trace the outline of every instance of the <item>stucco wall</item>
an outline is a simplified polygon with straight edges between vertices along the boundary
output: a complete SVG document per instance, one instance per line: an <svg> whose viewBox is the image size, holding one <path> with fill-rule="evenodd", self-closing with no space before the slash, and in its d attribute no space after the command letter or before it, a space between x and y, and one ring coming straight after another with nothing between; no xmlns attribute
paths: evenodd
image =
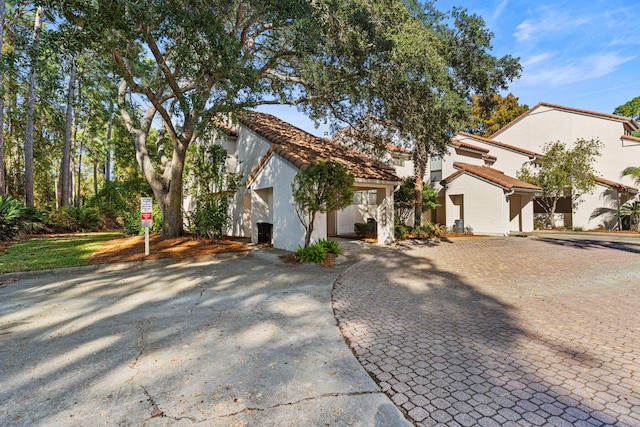
<svg viewBox="0 0 640 427"><path fill-rule="evenodd" d="M595 167L599 175L612 181L634 186L633 180L629 177L621 178L620 174L623 169L629 166L637 166L640 158L640 144L623 143L621 137L624 133L624 126L622 122L611 119L554 109L549 107L542 106L496 136L496 140L540 153L545 143L559 140L568 144L575 142L579 138L590 139L598 137L603 144L602 155L597 161Z"/></svg>
<svg viewBox="0 0 640 427"><path fill-rule="evenodd" d="M499 170L510 176L515 177L518 170L520 170L524 163L530 162L529 156L519 153L478 140L463 136L456 137L460 140L476 146L490 150L489 154L498 158L491 167Z"/></svg>
<svg viewBox="0 0 640 427"><path fill-rule="evenodd" d="M243 237L257 234L257 230L253 228L248 220L251 207L251 196L246 190L244 184L249 175L257 165L260 160L266 153L271 145L268 141L249 130L241 126L239 128L237 138L219 138L214 142L220 145L227 150L227 164L229 172L239 173L241 177L240 186L229 208L232 220L227 232L229 235Z"/></svg>
<svg viewBox="0 0 640 427"><path fill-rule="evenodd" d="M510 225L509 218L509 205L502 189L466 174L462 174L448 184L446 191L445 199L446 227L452 227L456 219L464 219L464 226L470 226L475 234L496 235L503 235L508 234ZM457 217L460 210L454 203L455 195L463 195L462 218Z"/></svg>
<svg viewBox="0 0 640 427"><path fill-rule="evenodd" d="M255 178L251 185L251 191L258 194L265 189L272 189L272 200L270 220L273 225L273 245L277 248L293 251L304 244L305 231L295 212L291 184L298 170L289 163L276 155L272 155L262 167L260 172ZM316 219L312 236L312 242L326 237L326 215L320 214ZM252 222L253 228L252 241L257 241L257 224L259 216L255 216L256 208L252 205ZM254 199L252 195L252 204Z"/></svg>
<svg viewBox="0 0 640 427"><path fill-rule="evenodd" d="M616 213L618 206L618 191L602 185L597 185L593 193L583 195L577 207L573 209L572 224L574 228L578 227L588 230L603 227L609 229L617 228L618 224Z"/></svg>

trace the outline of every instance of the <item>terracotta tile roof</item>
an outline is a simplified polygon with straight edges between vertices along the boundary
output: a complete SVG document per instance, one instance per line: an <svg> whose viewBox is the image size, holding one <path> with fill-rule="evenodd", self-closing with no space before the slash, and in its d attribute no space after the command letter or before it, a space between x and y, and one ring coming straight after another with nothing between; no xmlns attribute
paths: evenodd
<svg viewBox="0 0 640 427"><path fill-rule="evenodd" d="M507 129L535 110L541 107L545 107L587 115L610 119L629 124L632 129L638 129L639 125L631 118L605 113L596 112L587 110L563 106L555 104L541 102L536 105L525 112L508 124L490 136L491 139L500 134Z"/></svg>
<svg viewBox="0 0 640 427"><path fill-rule="evenodd" d="M595 180L599 183L606 186L619 190L627 192L636 193L640 190L637 189L623 184L608 180L604 178L600 177L596 177Z"/></svg>
<svg viewBox="0 0 640 427"><path fill-rule="evenodd" d="M482 179L490 182L503 188L508 190L533 191L542 191L540 187L534 185L504 174L503 172L493 168L485 166L478 166L464 163L454 162L453 166L458 169L458 170L440 182L445 184L461 174L468 173Z"/></svg>
<svg viewBox="0 0 640 427"><path fill-rule="evenodd" d="M237 137L237 129L233 126L228 118L215 117L212 119L215 127L227 135L233 137Z"/></svg>
<svg viewBox="0 0 640 427"><path fill-rule="evenodd" d="M401 182L393 167L367 157L343 145L326 138L317 137L271 115L258 112L249 112L239 117L239 121L245 126L266 139L271 143L271 147L249 177L246 183L250 183L266 160L274 153L288 161L298 169L303 170L310 164L321 160L332 161L344 165L356 178L396 182Z"/></svg>
<svg viewBox="0 0 640 427"><path fill-rule="evenodd" d="M454 147L468 150L473 151L480 153L489 153L490 150L485 148L476 146L453 138L451 138L450 141L450 145L453 145Z"/></svg>
<svg viewBox="0 0 640 427"><path fill-rule="evenodd" d="M542 155L529 150L503 143L490 138L479 136L464 132L458 132L458 136L459 135L475 139L494 146L515 152L525 155L531 158L536 157L542 157Z"/></svg>
<svg viewBox="0 0 640 427"><path fill-rule="evenodd" d="M640 137L636 137L628 135L624 135L620 137L622 138L620 139L624 140L628 140L634 142L640 143Z"/></svg>

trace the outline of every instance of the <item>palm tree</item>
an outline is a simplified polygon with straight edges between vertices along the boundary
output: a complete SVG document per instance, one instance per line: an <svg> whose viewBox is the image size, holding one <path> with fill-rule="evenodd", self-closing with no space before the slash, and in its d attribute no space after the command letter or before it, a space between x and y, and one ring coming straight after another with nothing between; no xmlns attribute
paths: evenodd
<svg viewBox="0 0 640 427"><path fill-rule="evenodd" d="M620 218L628 217L629 219L631 229L635 228L640 231L640 202L636 201L637 202L628 202L622 205L618 210L618 214Z"/></svg>
<svg viewBox="0 0 640 427"><path fill-rule="evenodd" d="M633 178L636 184L640 186L640 167L637 167L631 166L626 168L622 171L621 176L629 176Z"/></svg>

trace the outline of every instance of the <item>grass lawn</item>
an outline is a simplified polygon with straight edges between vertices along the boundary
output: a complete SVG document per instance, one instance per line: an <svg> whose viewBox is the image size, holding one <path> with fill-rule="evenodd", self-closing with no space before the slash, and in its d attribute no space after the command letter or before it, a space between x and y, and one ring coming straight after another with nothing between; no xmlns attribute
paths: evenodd
<svg viewBox="0 0 640 427"><path fill-rule="evenodd" d="M48 237L30 238L11 245L5 253L0 253L0 273L20 271L39 270L66 267L88 265L90 256L105 242L123 234L120 232L103 232L99 233L88 233L64 235L59 235Z"/></svg>

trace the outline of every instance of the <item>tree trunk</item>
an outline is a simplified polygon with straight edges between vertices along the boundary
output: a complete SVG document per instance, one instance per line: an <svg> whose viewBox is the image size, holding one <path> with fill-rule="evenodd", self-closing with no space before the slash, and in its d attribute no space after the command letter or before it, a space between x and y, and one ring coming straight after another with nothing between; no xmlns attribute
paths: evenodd
<svg viewBox="0 0 640 427"><path fill-rule="evenodd" d="M414 227L418 227L422 225L422 213L423 209L422 202L422 195L424 183L423 180L426 168L426 161L419 156L414 154L414 223Z"/></svg>
<svg viewBox="0 0 640 427"><path fill-rule="evenodd" d="M94 154L93 161L93 179L94 195L96 195L98 191L98 160L97 155Z"/></svg>
<svg viewBox="0 0 640 427"><path fill-rule="evenodd" d="M81 181L82 175L81 177L82 159L83 141L81 138L80 143L78 158L78 164L77 185L77 192L76 201L75 203L76 207L80 207L81 187Z"/></svg>
<svg viewBox="0 0 640 427"><path fill-rule="evenodd" d="M73 102L75 95L76 65L74 56L71 61L71 66L69 82L66 112L66 117L64 143L63 155L61 163L60 179L61 183L61 188L59 206L70 206L71 202L72 187L70 167L72 129L73 119Z"/></svg>
<svg viewBox="0 0 640 427"><path fill-rule="evenodd" d="M36 75L35 59L32 57L31 69L27 99L27 115L25 135L25 201L28 206L34 206L34 166L33 162L34 128L34 122L33 117L35 109L35 97ZM42 25L43 7L39 6L36 12L32 39L35 45L38 40Z"/></svg>
<svg viewBox="0 0 640 427"><path fill-rule="evenodd" d="M105 176L105 183L111 182L111 142L112 134L113 116L111 104L110 105L110 113L109 117L107 133L106 156L104 178Z"/></svg>
<svg viewBox="0 0 640 427"><path fill-rule="evenodd" d="M5 85L3 79L0 77L0 153L0 197L3 197L6 193L5 169L4 164L4 89ZM0 59L3 57L2 48L4 40L4 15L6 6L3 2L3 5L0 9Z"/></svg>
<svg viewBox="0 0 640 427"><path fill-rule="evenodd" d="M556 228L555 217L555 213L557 206L557 198L554 198L549 212L549 223L551 228L554 229Z"/></svg>

